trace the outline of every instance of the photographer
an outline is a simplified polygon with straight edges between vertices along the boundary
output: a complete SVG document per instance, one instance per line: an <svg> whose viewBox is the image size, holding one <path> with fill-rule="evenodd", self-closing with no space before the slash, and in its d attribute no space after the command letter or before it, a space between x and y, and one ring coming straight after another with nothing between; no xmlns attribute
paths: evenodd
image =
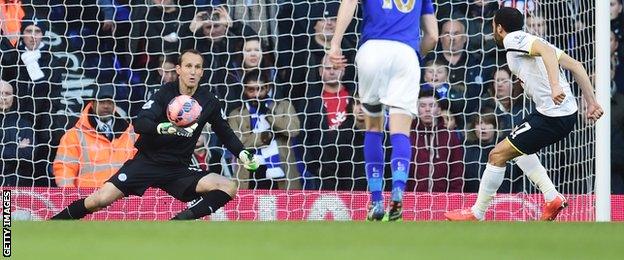
<svg viewBox="0 0 624 260"><path fill-rule="evenodd" d="M215 7L209 7L196 13L187 30L183 30L181 36L183 49L195 48L201 53L204 58L204 76L201 81L201 84L209 83L211 87L216 88L226 87L225 85L227 73L227 64L230 59L230 54L235 52L235 47L242 37L242 24L233 22L229 15L225 5ZM226 91L213 91L215 93L221 92L226 93ZM219 96L220 100L225 97Z"/></svg>

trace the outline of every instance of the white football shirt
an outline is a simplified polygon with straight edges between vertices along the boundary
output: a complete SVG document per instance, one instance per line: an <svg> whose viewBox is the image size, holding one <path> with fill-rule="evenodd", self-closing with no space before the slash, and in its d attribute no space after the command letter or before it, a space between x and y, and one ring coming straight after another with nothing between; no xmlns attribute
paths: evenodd
<svg viewBox="0 0 624 260"><path fill-rule="evenodd" d="M538 40L543 42L555 49L558 59L564 52L543 39L522 31L517 31L507 34L503 41L504 47L507 51L507 62L510 69L522 82L525 95L532 99L536 105L537 111L544 115L552 117L558 117L570 115L574 113L578 110L576 100L571 90L570 85L567 80L561 69L559 69L559 85L562 87L566 97L561 105L555 105L551 97L551 90L545 65L541 57L532 55L531 51L531 47L534 41Z"/></svg>

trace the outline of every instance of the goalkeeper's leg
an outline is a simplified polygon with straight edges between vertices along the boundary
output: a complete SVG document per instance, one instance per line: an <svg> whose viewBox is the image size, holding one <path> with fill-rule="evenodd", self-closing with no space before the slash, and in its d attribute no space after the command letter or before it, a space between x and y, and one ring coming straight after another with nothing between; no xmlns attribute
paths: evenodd
<svg viewBox="0 0 624 260"><path fill-rule="evenodd" d="M80 199L73 202L63 210L51 218L51 220L81 219L88 214L98 211L110 205L117 200L123 198L124 194L114 185L107 181L101 188L86 198Z"/></svg>
<svg viewBox="0 0 624 260"><path fill-rule="evenodd" d="M223 176L212 173L201 178L198 182L195 189L196 193L201 195L202 199L192 207L182 211L175 216L172 220L188 220L197 219L212 214L225 205L236 196L237 188L237 184L233 181Z"/></svg>

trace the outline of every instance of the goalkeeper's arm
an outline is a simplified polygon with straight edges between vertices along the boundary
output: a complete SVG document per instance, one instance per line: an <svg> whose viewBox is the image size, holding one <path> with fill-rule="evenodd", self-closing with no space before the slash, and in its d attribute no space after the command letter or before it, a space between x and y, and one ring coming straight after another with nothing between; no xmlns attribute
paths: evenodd
<svg viewBox="0 0 624 260"><path fill-rule="evenodd" d="M167 104L162 99L162 95L160 91L154 94L151 99L146 102L142 107L142 108L133 124L136 133L143 134L157 134L158 124L162 122L155 121L163 110L164 104Z"/></svg>
<svg viewBox="0 0 624 260"><path fill-rule="evenodd" d="M227 122L223 117L221 111L215 109L213 113L209 116L209 122L211 125L212 129L216 134L219 139L229 151L238 156L238 158L242 164L247 170L254 171L261 165L260 158L245 150L242 143L235 134Z"/></svg>

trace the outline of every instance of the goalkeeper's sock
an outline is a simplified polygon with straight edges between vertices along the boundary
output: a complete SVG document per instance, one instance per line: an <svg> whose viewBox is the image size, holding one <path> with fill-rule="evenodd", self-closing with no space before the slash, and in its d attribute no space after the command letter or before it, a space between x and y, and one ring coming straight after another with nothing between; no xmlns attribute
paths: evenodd
<svg viewBox="0 0 624 260"><path fill-rule="evenodd" d="M391 158L392 178L393 182L392 191L392 200L396 202L401 202L403 197L403 193L405 189L407 178L409 170L411 154L412 154L410 141L407 135L400 133L391 135L392 153Z"/></svg>
<svg viewBox="0 0 624 260"><path fill-rule="evenodd" d="M482 220L485 216L485 213L490 204L490 203L503 181L506 167L500 167L492 165L488 163L481 179L480 185L479 187L477 200L472 208L472 211L478 219Z"/></svg>
<svg viewBox="0 0 624 260"><path fill-rule="evenodd" d="M51 220L61 220L76 219L80 219L82 218L91 212L86 208L84 203L85 199L83 198L84 199L80 199L73 202L67 207L63 210L51 218Z"/></svg>
<svg viewBox="0 0 624 260"><path fill-rule="evenodd" d="M558 193L555 186L549 177L548 178L547 172L539 160L536 154L532 154L530 155L523 155L516 158L516 163L528 178L537 185L537 186L543 194L546 202L549 202L555 199Z"/></svg>
<svg viewBox="0 0 624 260"><path fill-rule="evenodd" d="M215 212L229 202L232 198L230 195L223 191L219 190L214 190L209 192L202 196L202 200L192 207L181 212L176 215L172 220L189 220L201 218L205 216L209 215Z"/></svg>
<svg viewBox="0 0 624 260"><path fill-rule="evenodd" d="M384 154L383 143L383 133L379 132L367 131L364 138L364 157L366 165L365 171L367 175L369 191L371 192L371 202L379 202L383 201L382 191L383 187Z"/></svg>

